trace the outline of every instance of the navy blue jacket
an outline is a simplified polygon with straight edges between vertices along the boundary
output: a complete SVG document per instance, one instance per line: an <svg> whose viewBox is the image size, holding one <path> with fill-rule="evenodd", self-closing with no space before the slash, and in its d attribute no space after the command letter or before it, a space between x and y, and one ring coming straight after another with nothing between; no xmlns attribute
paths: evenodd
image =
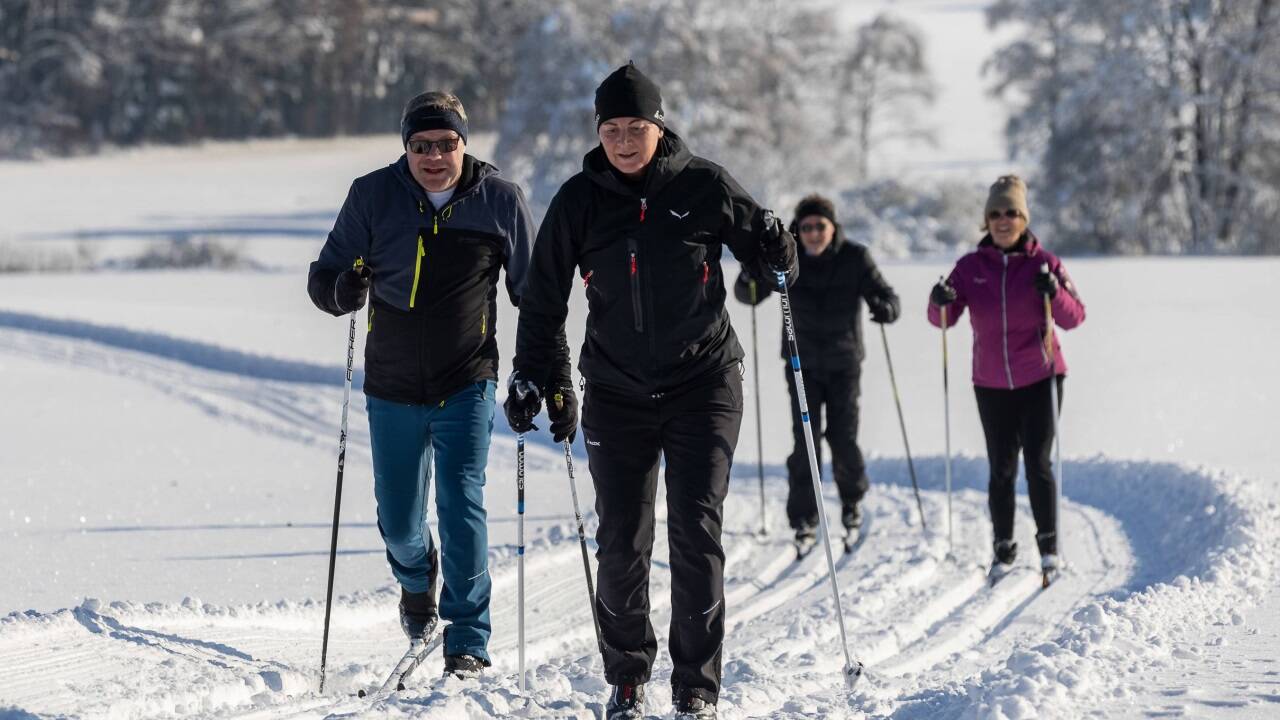
<svg viewBox="0 0 1280 720"><path fill-rule="evenodd" d="M496 289L500 268L506 268L506 286L512 304L520 305L533 241L532 222L521 188L499 177L495 168L468 155L464 156L462 175L453 195L443 207L434 207L422 187L413 179L404 155L397 162L355 180L317 260L310 265L308 293L318 308L335 315L344 314L333 299L337 276L361 257L372 273L365 358L364 393L388 401L419 404L436 404L468 384L498 377L498 356L496 340Z"/></svg>

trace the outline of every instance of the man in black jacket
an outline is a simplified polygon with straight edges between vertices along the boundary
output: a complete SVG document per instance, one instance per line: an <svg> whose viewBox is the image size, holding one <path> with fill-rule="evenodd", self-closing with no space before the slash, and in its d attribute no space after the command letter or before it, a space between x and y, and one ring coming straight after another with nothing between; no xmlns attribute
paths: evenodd
<svg viewBox="0 0 1280 720"><path fill-rule="evenodd" d="M446 672L467 678L488 664L490 580L487 571L487 531L483 492L495 403L498 355L495 333L497 285L500 270L506 268L506 287L512 304L520 304L532 243L532 222L520 188L500 178L495 168L465 153L468 125L461 101L448 93L424 93L408 102L400 126L406 151L397 162L355 180L317 261L310 268L308 291L317 307L336 316L357 311L372 293L367 319L364 390L369 419L378 525L392 570L402 587L401 624L410 639L430 638L437 625L436 578L444 575L437 613L449 621L444 646ZM434 464L441 553L437 553L425 521L428 484Z"/></svg>
<svg viewBox="0 0 1280 720"><path fill-rule="evenodd" d="M744 356L724 308L725 287L719 258L725 244L744 265L796 275L795 244L770 212L760 207L723 168L692 154L666 124L658 87L631 64L607 77L595 94L599 145L584 157L583 171L565 182L551 203L538 234L518 324L515 364L506 409L513 430L525 432L540 409L539 398L561 395L567 402L547 406L553 420L577 413L572 388L558 384L554 372L564 354L563 331L575 271L584 284L589 316L579 366L585 381L583 426L599 517L597 610L601 625L606 679L614 687L607 711L608 718L640 717L644 692L656 654L656 637L649 619L648 576L655 529L655 496L660 458L665 456L672 605L670 641L673 695L678 717L714 718L721 677L721 647L724 633L722 511L742 414L741 360Z"/></svg>
<svg viewBox="0 0 1280 720"><path fill-rule="evenodd" d="M869 487L863 457L857 443L861 363L865 355L861 329L861 308L864 300L875 323L892 323L899 315L899 299L878 270L866 247L846 240L836 220L834 204L816 193L798 203L791 229L800 239L804 249L800 259L800 278L790 290L791 306L804 372L805 389L815 439L823 437L822 408L826 405L826 439L832 451L834 476L842 502L842 523L852 537L861 526L860 502ZM801 553L813 545L818 517L793 372L788 364L784 370L792 400L794 449L787 461L789 478L788 517ZM751 303L751 282L756 282L755 301L762 302L777 284L745 269L735 284L735 297L742 302ZM784 335L781 354L789 362L790 351ZM821 469L821 441L815 443Z"/></svg>

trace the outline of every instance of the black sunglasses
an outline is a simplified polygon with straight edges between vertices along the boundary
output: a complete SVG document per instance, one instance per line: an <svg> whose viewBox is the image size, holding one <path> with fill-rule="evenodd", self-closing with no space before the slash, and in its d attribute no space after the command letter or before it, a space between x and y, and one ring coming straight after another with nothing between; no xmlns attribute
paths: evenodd
<svg viewBox="0 0 1280 720"><path fill-rule="evenodd" d="M441 154L446 154L452 152L457 149L460 138L456 137L446 139L433 141L427 140L410 140L405 144L410 153L427 155L431 153L434 148L439 150Z"/></svg>
<svg viewBox="0 0 1280 720"><path fill-rule="evenodd" d="M825 227L825 223L818 222L820 223L806 223L799 226L800 232L821 232Z"/></svg>
<svg viewBox="0 0 1280 720"><path fill-rule="evenodd" d="M1001 218L1002 216L1011 219L1022 217L1022 213L1018 210L1014 209L1008 209L1003 211L995 210L988 213L988 220L996 220Z"/></svg>

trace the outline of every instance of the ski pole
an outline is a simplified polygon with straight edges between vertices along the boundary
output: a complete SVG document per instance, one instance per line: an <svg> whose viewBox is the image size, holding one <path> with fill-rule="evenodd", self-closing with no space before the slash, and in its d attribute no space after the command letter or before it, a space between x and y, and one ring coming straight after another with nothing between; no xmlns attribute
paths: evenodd
<svg viewBox="0 0 1280 720"><path fill-rule="evenodd" d="M851 690L863 672L863 664L853 659L850 653L845 626L839 589L832 552L821 488L820 474L804 385L794 324L784 272L776 272L777 280L781 293L784 322L791 355L790 360L794 376L798 402L805 436L812 482L817 506L821 534L823 541L845 661L843 673L846 686Z"/></svg>
<svg viewBox="0 0 1280 720"><path fill-rule="evenodd" d="M1046 326L1046 352L1051 371L1050 380L1051 418L1053 422L1054 446L1055 504L1054 510L1056 541L1059 558L1064 563L1062 536L1062 519L1060 514L1063 474L1062 470L1059 408L1054 341L1055 337L1051 298L1046 293L1043 297ZM1048 264L1041 264L1041 273L1046 275L1050 272Z"/></svg>
<svg viewBox="0 0 1280 720"><path fill-rule="evenodd" d="M517 437L517 558L518 596L518 667L519 674L518 689L523 693L526 688L525 663L525 588L524 557L525 553L524 536L525 488L525 434L520 432Z"/></svg>
<svg viewBox="0 0 1280 720"><path fill-rule="evenodd" d="M327 649L329 634L338 537L347 439L348 414L352 384L357 316L357 310L353 310L350 314L343 401L342 405L336 483L328 572L320 670L320 692L323 693L326 676ZM353 267L358 271L364 267L363 258L357 258Z"/></svg>
<svg viewBox="0 0 1280 720"><path fill-rule="evenodd" d="M942 352L944 403L944 422L945 456L944 464L945 480L948 553L948 557L954 558L954 551L952 521L952 471L950 419L949 404L949 363L947 341L948 317L947 305L940 306L941 322Z"/></svg>
<svg viewBox="0 0 1280 720"><path fill-rule="evenodd" d="M596 606L596 599L587 547L583 520L580 511L573 466L572 450L569 440L565 439L563 443L575 519L582 557L586 582L597 642L602 654L605 647ZM561 402L559 394L557 394L556 401Z"/></svg>
<svg viewBox="0 0 1280 720"><path fill-rule="evenodd" d="M757 301L757 282L752 278L749 282L751 308L752 352L752 362L754 381L755 412L757 437L757 462L760 502L760 532L762 536L767 535L766 508L763 463L761 407L759 373L756 305Z"/></svg>
<svg viewBox="0 0 1280 720"><path fill-rule="evenodd" d="M917 477L912 459L901 401L891 358L884 324L880 324L880 329L885 352L887 365L903 438L909 472L922 525L922 529L927 535L927 527L918 485Z"/></svg>

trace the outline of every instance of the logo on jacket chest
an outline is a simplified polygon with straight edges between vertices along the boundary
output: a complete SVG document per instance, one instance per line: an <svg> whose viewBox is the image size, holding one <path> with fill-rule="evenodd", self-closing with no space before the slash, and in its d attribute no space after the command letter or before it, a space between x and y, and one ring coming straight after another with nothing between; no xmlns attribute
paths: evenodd
<svg viewBox="0 0 1280 720"><path fill-rule="evenodd" d="M673 209L669 209L669 213L677 219L682 220L686 218L690 213L690 211L685 211L684 213L680 213Z"/></svg>

